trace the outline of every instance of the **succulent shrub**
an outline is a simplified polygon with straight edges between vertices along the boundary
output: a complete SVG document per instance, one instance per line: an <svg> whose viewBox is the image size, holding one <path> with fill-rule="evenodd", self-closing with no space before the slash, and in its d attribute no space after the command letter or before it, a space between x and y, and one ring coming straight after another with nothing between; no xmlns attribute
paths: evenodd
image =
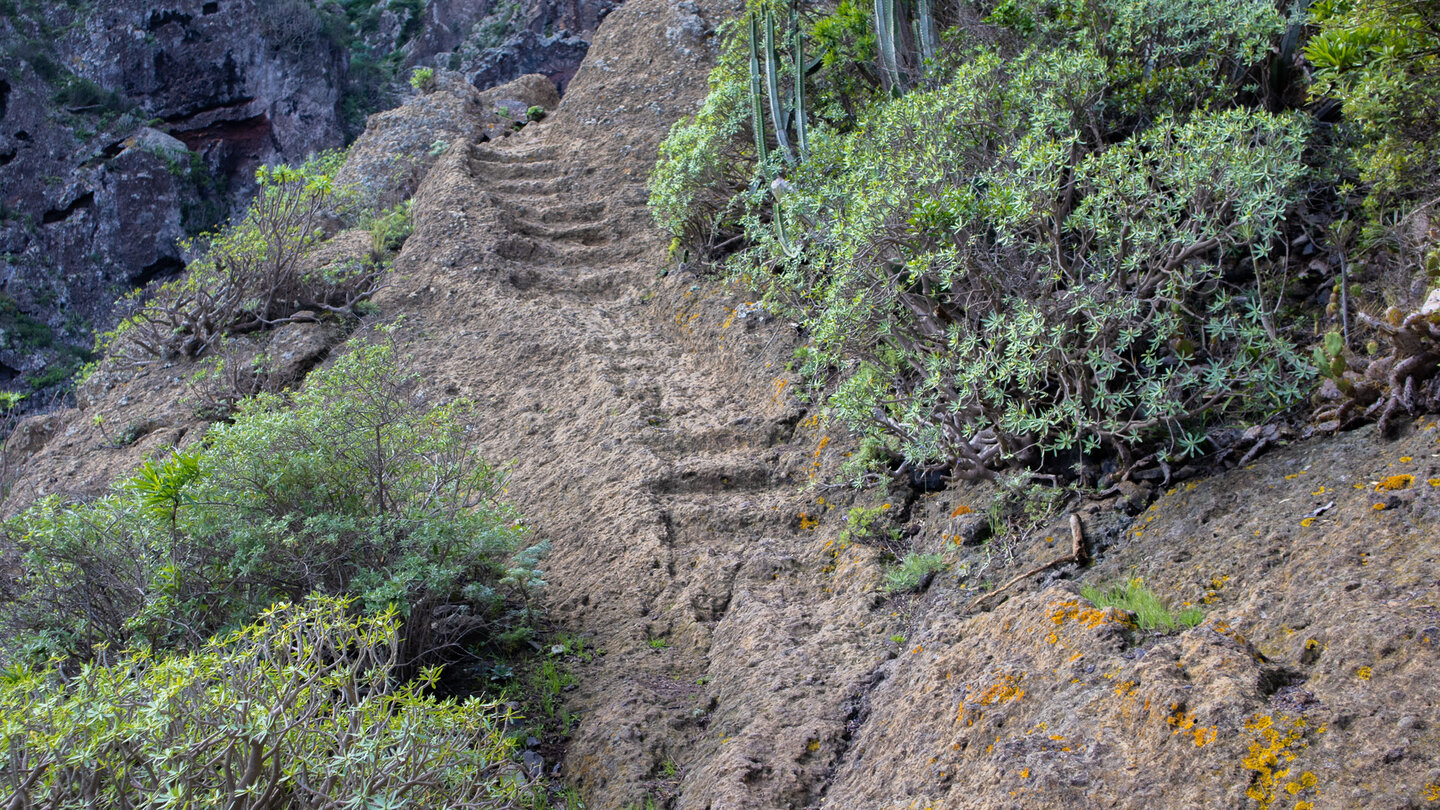
<svg viewBox="0 0 1440 810"><path fill-rule="evenodd" d="M1369 186L1369 214L1377 224L1385 222L1387 212L1404 211L1440 192L1440 72L1440 6L1431 0L1322 0L1310 7L1310 19L1320 30L1306 45L1303 53L1314 70L1313 97L1337 99L1341 104L1345 125L1354 139L1360 178Z"/></svg>
<svg viewBox="0 0 1440 810"><path fill-rule="evenodd" d="M356 215L356 194L333 181L344 155L333 151L297 167L261 167L256 173L259 191L241 222L202 236L185 246L198 255L183 276L135 299L136 310L107 339L111 352L143 359L200 356L226 335L257 331L288 322L298 311L325 312L349 315L378 289L382 266L375 260L354 265L313 267L305 260L333 229L334 224Z"/></svg>
<svg viewBox="0 0 1440 810"><path fill-rule="evenodd" d="M718 211L737 219L747 245L726 267L764 293L766 305L797 322L810 339L804 370L827 392L830 411L867 437L893 444L911 466L946 467L963 476L985 476L1017 464L1065 478L1169 463L1213 449L1211 427L1282 411L1302 395L1312 372L1293 346L1279 303L1283 277L1271 269L1285 216L1305 191L1309 126L1303 117L1240 105L1251 72L1284 29L1269 2L1116 2L1011 2L991 14L991 26L952 27L942 38L951 45L928 60L924 80L891 78L844 127L815 116L807 156L793 163L761 159L767 142L756 138L748 164L722 156L721 144L741 144L745 114L738 60L721 61L702 117L680 124L662 149L655 187L686 192L653 197L659 221L683 238ZM814 108L829 109L823 56L815 78ZM748 183L707 179L738 167L753 173ZM732 27L725 52L747 36ZM731 194L728 209L705 194Z"/></svg>

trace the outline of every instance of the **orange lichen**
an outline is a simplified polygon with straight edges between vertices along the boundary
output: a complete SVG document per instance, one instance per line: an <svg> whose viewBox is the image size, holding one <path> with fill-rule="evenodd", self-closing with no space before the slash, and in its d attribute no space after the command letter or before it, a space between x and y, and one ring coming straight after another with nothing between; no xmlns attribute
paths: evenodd
<svg viewBox="0 0 1440 810"><path fill-rule="evenodd" d="M1427 802L1433 802L1440 801L1440 785L1431 783L1426 785L1422 792L1421 798Z"/></svg>
<svg viewBox="0 0 1440 810"><path fill-rule="evenodd" d="M1359 680L1366 681L1370 680L1373 674L1372 668L1368 666L1360 666L1356 672L1356 676Z"/></svg>
<svg viewBox="0 0 1440 810"><path fill-rule="evenodd" d="M1403 456L1398 460L1403 463L1409 463L1414 459L1410 456Z"/></svg>
<svg viewBox="0 0 1440 810"><path fill-rule="evenodd" d="M1057 628L1070 621L1077 622L1087 628L1095 628L1107 623L1116 624L1126 627L1134 627L1134 623L1125 614L1117 612L1108 612L1094 608L1082 608L1078 600L1068 600L1050 605L1047 616Z"/></svg>
<svg viewBox="0 0 1440 810"><path fill-rule="evenodd" d="M1025 696L1026 692L1022 685L1024 673L1007 673L1000 676L997 681L978 694L968 695L962 703L956 720L968 726L973 724L983 715L983 708L1020 700Z"/></svg>
<svg viewBox="0 0 1440 810"><path fill-rule="evenodd" d="M1403 490L1411 486L1414 482L1416 476L1409 474L1398 474L1385 478L1376 484L1374 491L1378 492Z"/></svg>
<svg viewBox="0 0 1440 810"><path fill-rule="evenodd" d="M1384 511L1388 506L1384 503L1374 503L1371 508L1375 511Z"/></svg>
<svg viewBox="0 0 1440 810"><path fill-rule="evenodd" d="M1316 518L1314 517L1305 517L1300 522L1300 527L1309 527L1315 522Z"/></svg>
<svg viewBox="0 0 1440 810"><path fill-rule="evenodd" d="M817 527L820 524L818 518L810 516L807 512L804 512L799 513L801 530L811 530Z"/></svg>
<svg viewBox="0 0 1440 810"><path fill-rule="evenodd" d="M970 514L974 511L970 506L962 504L956 507L952 512L950 516L953 519L965 515Z"/></svg>
<svg viewBox="0 0 1440 810"><path fill-rule="evenodd" d="M1304 735L1308 723L1303 717L1287 718L1283 716L1278 720L1268 715L1255 715L1246 721L1245 728L1257 734L1249 746L1249 755L1241 762L1244 768L1255 773L1246 794L1262 808L1269 808L1276 800L1282 785L1289 786L1285 779L1291 774L1288 764L1296 759L1296 751L1305 748ZM1312 775L1309 785L1302 784L1306 781L1303 773L1292 795L1315 788L1317 782Z"/></svg>

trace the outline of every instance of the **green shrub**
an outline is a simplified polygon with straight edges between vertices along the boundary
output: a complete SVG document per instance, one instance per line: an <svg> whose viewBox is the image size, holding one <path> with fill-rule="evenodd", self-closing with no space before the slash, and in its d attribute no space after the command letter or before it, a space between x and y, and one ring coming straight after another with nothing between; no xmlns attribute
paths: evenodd
<svg viewBox="0 0 1440 810"><path fill-rule="evenodd" d="M919 589L927 577L942 571L948 567L941 553L925 554L912 551L906 554L897 564L886 571L886 581L882 591L888 594L906 593Z"/></svg>
<svg viewBox="0 0 1440 810"><path fill-rule="evenodd" d="M1376 225L1384 222L1388 213L1402 211L1440 192L1440 67L1440 6L1431 0L1323 0L1311 6L1311 19L1320 29L1303 50L1314 70L1313 97L1331 97L1341 102L1346 126L1357 143L1356 159L1362 180L1369 184L1368 214Z"/></svg>
<svg viewBox="0 0 1440 810"><path fill-rule="evenodd" d="M1016 30L950 48L941 60L950 72L899 98L878 97L845 126L812 124L809 159L792 166L746 163L744 96L732 51L745 36L730 28L706 105L694 120L678 125L662 148L651 195L658 222L683 239L714 242L702 232L738 217L750 247L729 261L729 272L761 290L766 306L801 325L812 341L802 371L829 393L828 409L865 437L890 442L914 468L948 466L961 476L987 476L1012 465L1092 479L1103 464L1120 472L1203 454L1216 426L1269 416L1300 399L1312 371L1292 346L1279 306L1283 276L1270 270L1282 223L1305 189L1308 127L1304 118L1238 106L1249 71L1282 32L1273 4L1257 0L1210 3L1106 0L1098 3L1020 3L1007 13ZM814 107L835 106L820 93ZM946 41L968 41L957 28Z"/></svg>
<svg viewBox="0 0 1440 810"><path fill-rule="evenodd" d="M355 618L342 600L317 599L300 606L278 606L263 613L259 622L207 643L196 652L161 654L140 650L123 652L111 663L97 660L63 676L57 669L12 667L0 676L0 723L8 744L0 757L0 777L11 791L11 806L81 807L520 807L520 783L505 774L515 743L504 734L509 711L497 702L438 700L430 694L439 670L402 684L394 678L401 621L393 610L368 618Z"/></svg>
<svg viewBox="0 0 1440 810"><path fill-rule="evenodd" d="M381 268L374 260L347 267L312 268L305 261L311 250L325 239L329 226L355 215L356 196L351 189L335 186L334 179L344 154L332 151L298 167L262 167L256 171L260 189L241 223L201 236L185 248L203 254L191 263L185 275L156 289L110 337L112 351L149 358L198 357L228 334L250 332L286 323L297 311L330 312L347 315L377 290Z"/></svg>
<svg viewBox="0 0 1440 810"><path fill-rule="evenodd" d="M413 70L409 79L410 86L415 90L422 93L428 93L434 90L436 86L435 72L433 68L425 67L418 67Z"/></svg>
<svg viewBox="0 0 1440 810"><path fill-rule="evenodd" d="M412 201L407 200L387 210L370 215L364 223L371 234L373 252L377 255L398 253L400 249L413 231L412 208Z"/></svg>
<svg viewBox="0 0 1440 810"><path fill-rule="evenodd" d="M722 50L718 64L709 77L710 91L698 113L675 124L660 148L660 158L649 180L651 213L661 228L679 237L682 243L705 253L734 236L739 230L738 209L731 201L750 182L755 158L749 120L748 57L744 38L736 34L736 22L722 23Z"/></svg>
<svg viewBox="0 0 1440 810"><path fill-rule="evenodd" d="M526 117L528 121L539 121L544 119L547 113L544 107L537 105L532 105L527 110Z"/></svg>
<svg viewBox="0 0 1440 810"><path fill-rule="evenodd" d="M1147 630L1171 630L1198 626L1203 620L1203 612L1199 608L1189 607L1173 614L1166 602L1145 586L1140 578L1134 578L1122 583L1102 588L1087 585L1081 587L1081 595L1099 608L1113 607L1133 613L1140 628Z"/></svg>
<svg viewBox="0 0 1440 810"><path fill-rule="evenodd" d="M415 655L489 630L509 593L522 595L543 584L535 568L544 545L511 557L525 532L515 511L500 501L505 475L477 457L462 422L468 403L426 406L412 395L417 379L405 371L391 343L361 345L310 376L289 401L268 393L243 402L231 423L213 425L199 448L148 463L111 493L88 503L67 504L52 496L7 523L3 546L20 571L0 600L0 626L13 635L27 634L57 654L86 656L95 644L195 644L223 627L244 623L277 599L297 601L312 593L353 596L371 614L395 605L406 620L406 653Z"/></svg>

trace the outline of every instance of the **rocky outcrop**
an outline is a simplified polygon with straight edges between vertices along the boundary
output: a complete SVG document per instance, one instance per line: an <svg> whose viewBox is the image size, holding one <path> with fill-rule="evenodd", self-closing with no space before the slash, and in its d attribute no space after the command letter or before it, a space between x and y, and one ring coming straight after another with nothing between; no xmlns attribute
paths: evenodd
<svg viewBox="0 0 1440 810"><path fill-rule="evenodd" d="M535 73L482 92L456 72L437 71L434 89L414 95L398 108L370 116L366 130L351 146L336 182L360 189L367 204L384 210L411 197L435 160L453 144L506 138L528 122L529 112L534 106L550 112L560 103L556 88L549 78Z"/></svg>

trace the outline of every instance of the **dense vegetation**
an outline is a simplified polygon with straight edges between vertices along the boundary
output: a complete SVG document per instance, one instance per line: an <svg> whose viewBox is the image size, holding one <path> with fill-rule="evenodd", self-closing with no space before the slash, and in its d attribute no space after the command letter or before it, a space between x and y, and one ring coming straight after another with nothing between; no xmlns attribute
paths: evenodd
<svg viewBox="0 0 1440 810"><path fill-rule="evenodd" d="M388 808L411 807L490 808L518 806L526 791L508 761L515 742L502 733L510 712L495 702L438 700L428 693L439 672L402 682L395 678L400 621L394 609L358 619L343 600L315 599L302 606L280 606L265 612L256 623L217 638L193 652L154 653L139 649L111 663L98 659L65 676L54 666L10 668L0 682L0 716L7 742L0 769L11 807L67 807Z"/></svg>
<svg viewBox="0 0 1440 810"><path fill-rule="evenodd" d="M834 415L866 437L863 458L978 477L1019 466L1056 480L1102 481L1227 450L1242 425L1291 413L1314 387L1316 369L1302 351L1321 324L1346 331L1322 368L1339 379L1365 371L1365 360L1351 359L1349 276L1306 266L1290 247L1324 240L1328 249L1371 253L1367 274L1390 277L1401 306L1419 303L1408 287L1425 273L1373 236L1365 243L1328 224L1364 215L1371 234L1391 234L1434 182L1435 32L1433 3L1327 3L1312 11L1256 0L1219 3L1081 0L933 3L878 0L870 10L846 1L821 10L759 0L722 33L723 49L704 107L672 130L652 180L652 209L684 250L753 285L767 307L799 323L808 338L796 361ZM1326 314L1313 301L1333 286L1346 299ZM1366 211L1357 209L1354 177L1370 192ZM1350 117L1337 128L1333 95Z"/></svg>
<svg viewBox="0 0 1440 810"><path fill-rule="evenodd" d="M155 807L173 801L196 806L276 807L409 806L508 807L535 797L512 763L513 732L505 727L510 709L475 697L459 703L434 697L440 665L504 651L504 639L525 628L544 544L523 547L527 530L503 500L504 474L475 455L463 422L468 404L425 405L391 337L382 331L374 341L360 342L289 395L264 394L243 400L230 421L214 425L198 445L146 463L104 497L82 503L45 498L4 524L0 561L11 574L1 589L0 720L11 743L0 765L0 780L18 801Z"/></svg>

